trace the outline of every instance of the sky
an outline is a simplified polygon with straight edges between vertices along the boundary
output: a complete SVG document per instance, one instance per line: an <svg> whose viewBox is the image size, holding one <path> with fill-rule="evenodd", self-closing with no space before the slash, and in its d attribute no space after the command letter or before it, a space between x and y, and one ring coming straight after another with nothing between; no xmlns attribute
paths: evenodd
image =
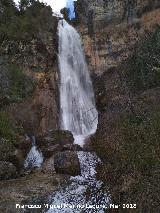
<svg viewBox="0 0 160 213"><path fill-rule="evenodd" d="M69 7L70 11L70 15L69 13L70 19L71 19L75 17L74 8L73 0L67 0L67 1L66 5L68 9Z"/></svg>
<svg viewBox="0 0 160 213"><path fill-rule="evenodd" d="M72 12L73 10L73 5L72 7L73 3L72 5L73 0L39 0L41 1L45 3L46 3L51 6L54 12L60 12L61 9L67 6L70 7L70 8ZM19 0L13 0L17 3L18 3ZM73 11L71 14L71 16L73 16Z"/></svg>

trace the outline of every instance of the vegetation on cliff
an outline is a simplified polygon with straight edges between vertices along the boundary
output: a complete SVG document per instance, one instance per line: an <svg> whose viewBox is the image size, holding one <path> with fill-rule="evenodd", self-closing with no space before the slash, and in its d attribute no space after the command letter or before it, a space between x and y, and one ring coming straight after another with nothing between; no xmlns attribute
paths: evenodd
<svg viewBox="0 0 160 213"><path fill-rule="evenodd" d="M7 111L9 110L1 109L0 112L0 161L10 161L11 159L11 157L16 149L16 147L22 142L21 140L21 136L19 135L24 135L24 131L22 127L15 122L12 115Z"/></svg>
<svg viewBox="0 0 160 213"><path fill-rule="evenodd" d="M126 89L130 91L130 104L132 105L132 109L128 109L128 112L123 113L119 113L119 116L109 124L103 122L95 137L93 137L93 148L102 159L105 166L99 167L99 172L100 178L102 178L106 185L109 185L115 203L137 203L137 212L156 212L159 205L159 189L158 184L160 176L159 170L160 156L160 148L159 144L160 134L160 106L158 100L156 103L152 103L152 98L157 95L156 91L159 89L160 65L160 45L159 41L160 37L160 30L159 27L153 34L148 36L140 47L136 49L132 56L123 64L119 67L123 74L123 81L125 81ZM113 129L112 133L105 131L106 125ZM159 97L155 97L156 100Z"/></svg>
<svg viewBox="0 0 160 213"><path fill-rule="evenodd" d="M0 93L1 101L3 101L3 99L8 99L8 103L10 102L14 102L21 101L25 98L29 96L32 92L34 88L34 85L31 79L32 78L27 77L24 72L20 67L15 64L13 64L9 63L11 64L7 64L0 66L1 75L0 73L1 78L0 85ZM2 103L1 103L2 105L4 104Z"/></svg>
<svg viewBox="0 0 160 213"><path fill-rule="evenodd" d="M0 142L0 148L3 158L2 160L8 160L8 155L14 150L15 146L19 141L19 137L21 129L12 115L11 109L13 104L24 101L28 97L32 95L37 83L34 77L28 74L28 70L37 71L46 70L49 62L49 60L53 61L47 48L47 45L52 38L56 35L55 30L57 27L57 21L52 15L52 8L37 0L19 0L19 6L16 6L13 0L0 0ZM53 50L51 55L54 55Z"/></svg>
<svg viewBox="0 0 160 213"><path fill-rule="evenodd" d="M160 76L160 27L158 27L155 33L148 36L146 38L145 42L139 46L141 46L141 49L137 48L133 54L122 67L123 70L124 68L124 74L126 74L127 78L127 83L131 90L135 92L156 87L156 86L160 86L160 80L159 82Z"/></svg>

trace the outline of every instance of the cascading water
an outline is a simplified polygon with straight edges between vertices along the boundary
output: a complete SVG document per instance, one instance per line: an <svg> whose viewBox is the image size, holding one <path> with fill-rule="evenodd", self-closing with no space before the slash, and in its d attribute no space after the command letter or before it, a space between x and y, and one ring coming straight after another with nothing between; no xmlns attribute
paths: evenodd
<svg viewBox="0 0 160 213"><path fill-rule="evenodd" d="M60 79L61 83L60 84L60 95L61 117L61 127L62 129L71 131L73 134L75 139L75 143L80 144L78 145L83 145L84 139L95 132L97 128L98 118L98 114L95 105L94 94L92 84L83 51L80 37L76 30L71 26L64 20L61 20L58 27L59 31L59 57Z"/></svg>
<svg viewBox="0 0 160 213"><path fill-rule="evenodd" d="M24 167L27 168L32 168L39 167L37 168L41 167L41 166L43 162L43 156L41 152L42 151L39 151L36 145L35 137L34 136L30 137L32 138L32 147L29 153L28 154L26 159L24 163Z"/></svg>
<svg viewBox="0 0 160 213"><path fill-rule="evenodd" d="M52 205L50 205L50 209L46 212L49 213L83 213L81 212L89 213L93 213L97 212L100 213L104 213L107 208L108 208L109 200L110 200L108 195L103 191L103 184L101 181L97 181L96 176L96 166L99 161L98 157L93 153L85 152L78 152L78 156L80 160L81 170L81 176L72 177L70 178L71 182L72 183L68 186L63 188L59 191L52 195L51 202L52 200ZM88 191L89 193L86 192Z"/></svg>
<svg viewBox="0 0 160 213"><path fill-rule="evenodd" d="M94 94L91 81L82 48L80 37L76 30L65 21L61 20L58 25L59 35L59 55L60 81L60 95L61 117L61 128L64 130L68 130L72 132L76 143L82 146L84 143L85 139L95 132L97 128L98 118L98 114L95 107ZM108 207L109 199L108 195L103 192L102 182L96 179L96 164L100 161L94 153L85 152L81 151L82 152L77 152L80 163L81 171L81 176L70 177L71 183L69 186L63 188L59 191L53 194L51 198L52 205L50 207L47 213L65 213L94 212L104 212L104 209ZM88 189L90 191L87 201L85 197Z"/></svg>

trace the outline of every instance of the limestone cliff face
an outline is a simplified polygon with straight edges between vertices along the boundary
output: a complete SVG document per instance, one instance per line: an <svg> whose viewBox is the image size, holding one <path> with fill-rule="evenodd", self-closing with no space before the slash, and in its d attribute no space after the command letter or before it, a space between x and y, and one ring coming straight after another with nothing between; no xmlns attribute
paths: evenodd
<svg viewBox="0 0 160 213"><path fill-rule="evenodd" d="M125 79L123 79L123 71L120 67L132 54L141 44L147 37L150 33L154 32L160 22L160 9L158 8L152 10L151 6L150 10L141 15L141 17L137 19L135 23L130 24L126 20L122 20L118 22L112 20L109 25L105 24L103 28L94 32L92 37L88 31L88 27L86 24L82 23L77 26L82 38L87 61L92 75L93 83L95 90L96 100L97 106L99 113L99 127L101 130L101 125L106 122L106 128L110 128L109 124L111 120L115 120L122 114L132 111L131 100L135 96L130 91L126 84ZM146 1L140 1L144 3L139 5L143 10L146 6ZM157 5L156 0L154 5Z"/></svg>
<svg viewBox="0 0 160 213"><path fill-rule="evenodd" d="M123 22L121 21L125 19L130 23L134 21L134 19L138 18L144 13L150 11L159 7L160 6L160 2L157 0L105 0L78 0L75 4L75 9L77 16L78 20L82 23L89 24L93 24L94 30L96 30L101 27L101 29L104 25L109 24L112 22L118 23Z"/></svg>
<svg viewBox="0 0 160 213"><path fill-rule="evenodd" d="M101 74L107 70L118 65L123 61L127 59L129 55L131 55L136 46L138 46L140 41L148 34L154 31L154 30L159 23L160 19L159 12L160 14L160 9L155 9L155 10L145 13L138 19L133 24L129 24L126 20L122 20L120 23L116 23L112 20L109 25L105 24L106 25L99 25L99 30L95 31L91 37L89 31L88 33L88 28L86 24L79 24L78 29L81 34L82 39L84 44L84 48L86 55L87 60L91 71L97 74Z"/></svg>

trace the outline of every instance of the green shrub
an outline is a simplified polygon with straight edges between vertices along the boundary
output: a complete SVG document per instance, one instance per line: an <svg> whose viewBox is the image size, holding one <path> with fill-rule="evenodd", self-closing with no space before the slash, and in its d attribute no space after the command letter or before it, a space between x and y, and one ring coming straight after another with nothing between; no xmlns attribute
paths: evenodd
<svg viewBox="0 0 160 213"><path fill-rule="evenodd" d="M15 149L15 145L17 142L16 137L17 131L15 126L11 118L9 113L5 111L0 111L0 160L3 161L8 161L9 159L9 158Z"/></svg>
<svg viewBox="0 0 160 213"><path fill-rule="evenodd" d="M160 86L160 80L159 82L160 76L160 27L158 27L158 28L155 33L154 33L147 38L141 46L141 48L138 48L135 52L127 61L122 67L126 76L128 85L131 89L134 92L151 88L155 87Z"/></svg>
<svg viewBox="0 0 160 213"><path fill-rule="evenodd" d="M10 156L12 155L15 150L15 147L11 140L5 139L7 138L1 138L0 136L0 161L6 161L10 160Z"/></svg>
<svg viewBox="0 0 160 213"><path fill-rule="evenodd" d="M27 97L29 95L33 92L34 87L33 83L29 77L24 74L23 70L16 65L14 64L9 64L8 66L9 78L10 84L9 82L10 87L9 92L9 97L10 97L12 101L20 101Z"/></svg>
<svg viewBox="0 0 160 213"><path fill-rule="evenodd" d="M8 113L4 111L0 111L0 137L8 139L12 139L14 136L13 125L10 117Z"/></svg>
<svg viewBox="0 0 160 213"><path fill-rule="evenodd" d="M10 156L12 155L16 148L15 148L17 144L18 144L21 142L20 135L24 135L24 131L22 127L18 125L17 124L12 118L9 112L4 110L0 110L0 161L8 161Z"/></svg>

